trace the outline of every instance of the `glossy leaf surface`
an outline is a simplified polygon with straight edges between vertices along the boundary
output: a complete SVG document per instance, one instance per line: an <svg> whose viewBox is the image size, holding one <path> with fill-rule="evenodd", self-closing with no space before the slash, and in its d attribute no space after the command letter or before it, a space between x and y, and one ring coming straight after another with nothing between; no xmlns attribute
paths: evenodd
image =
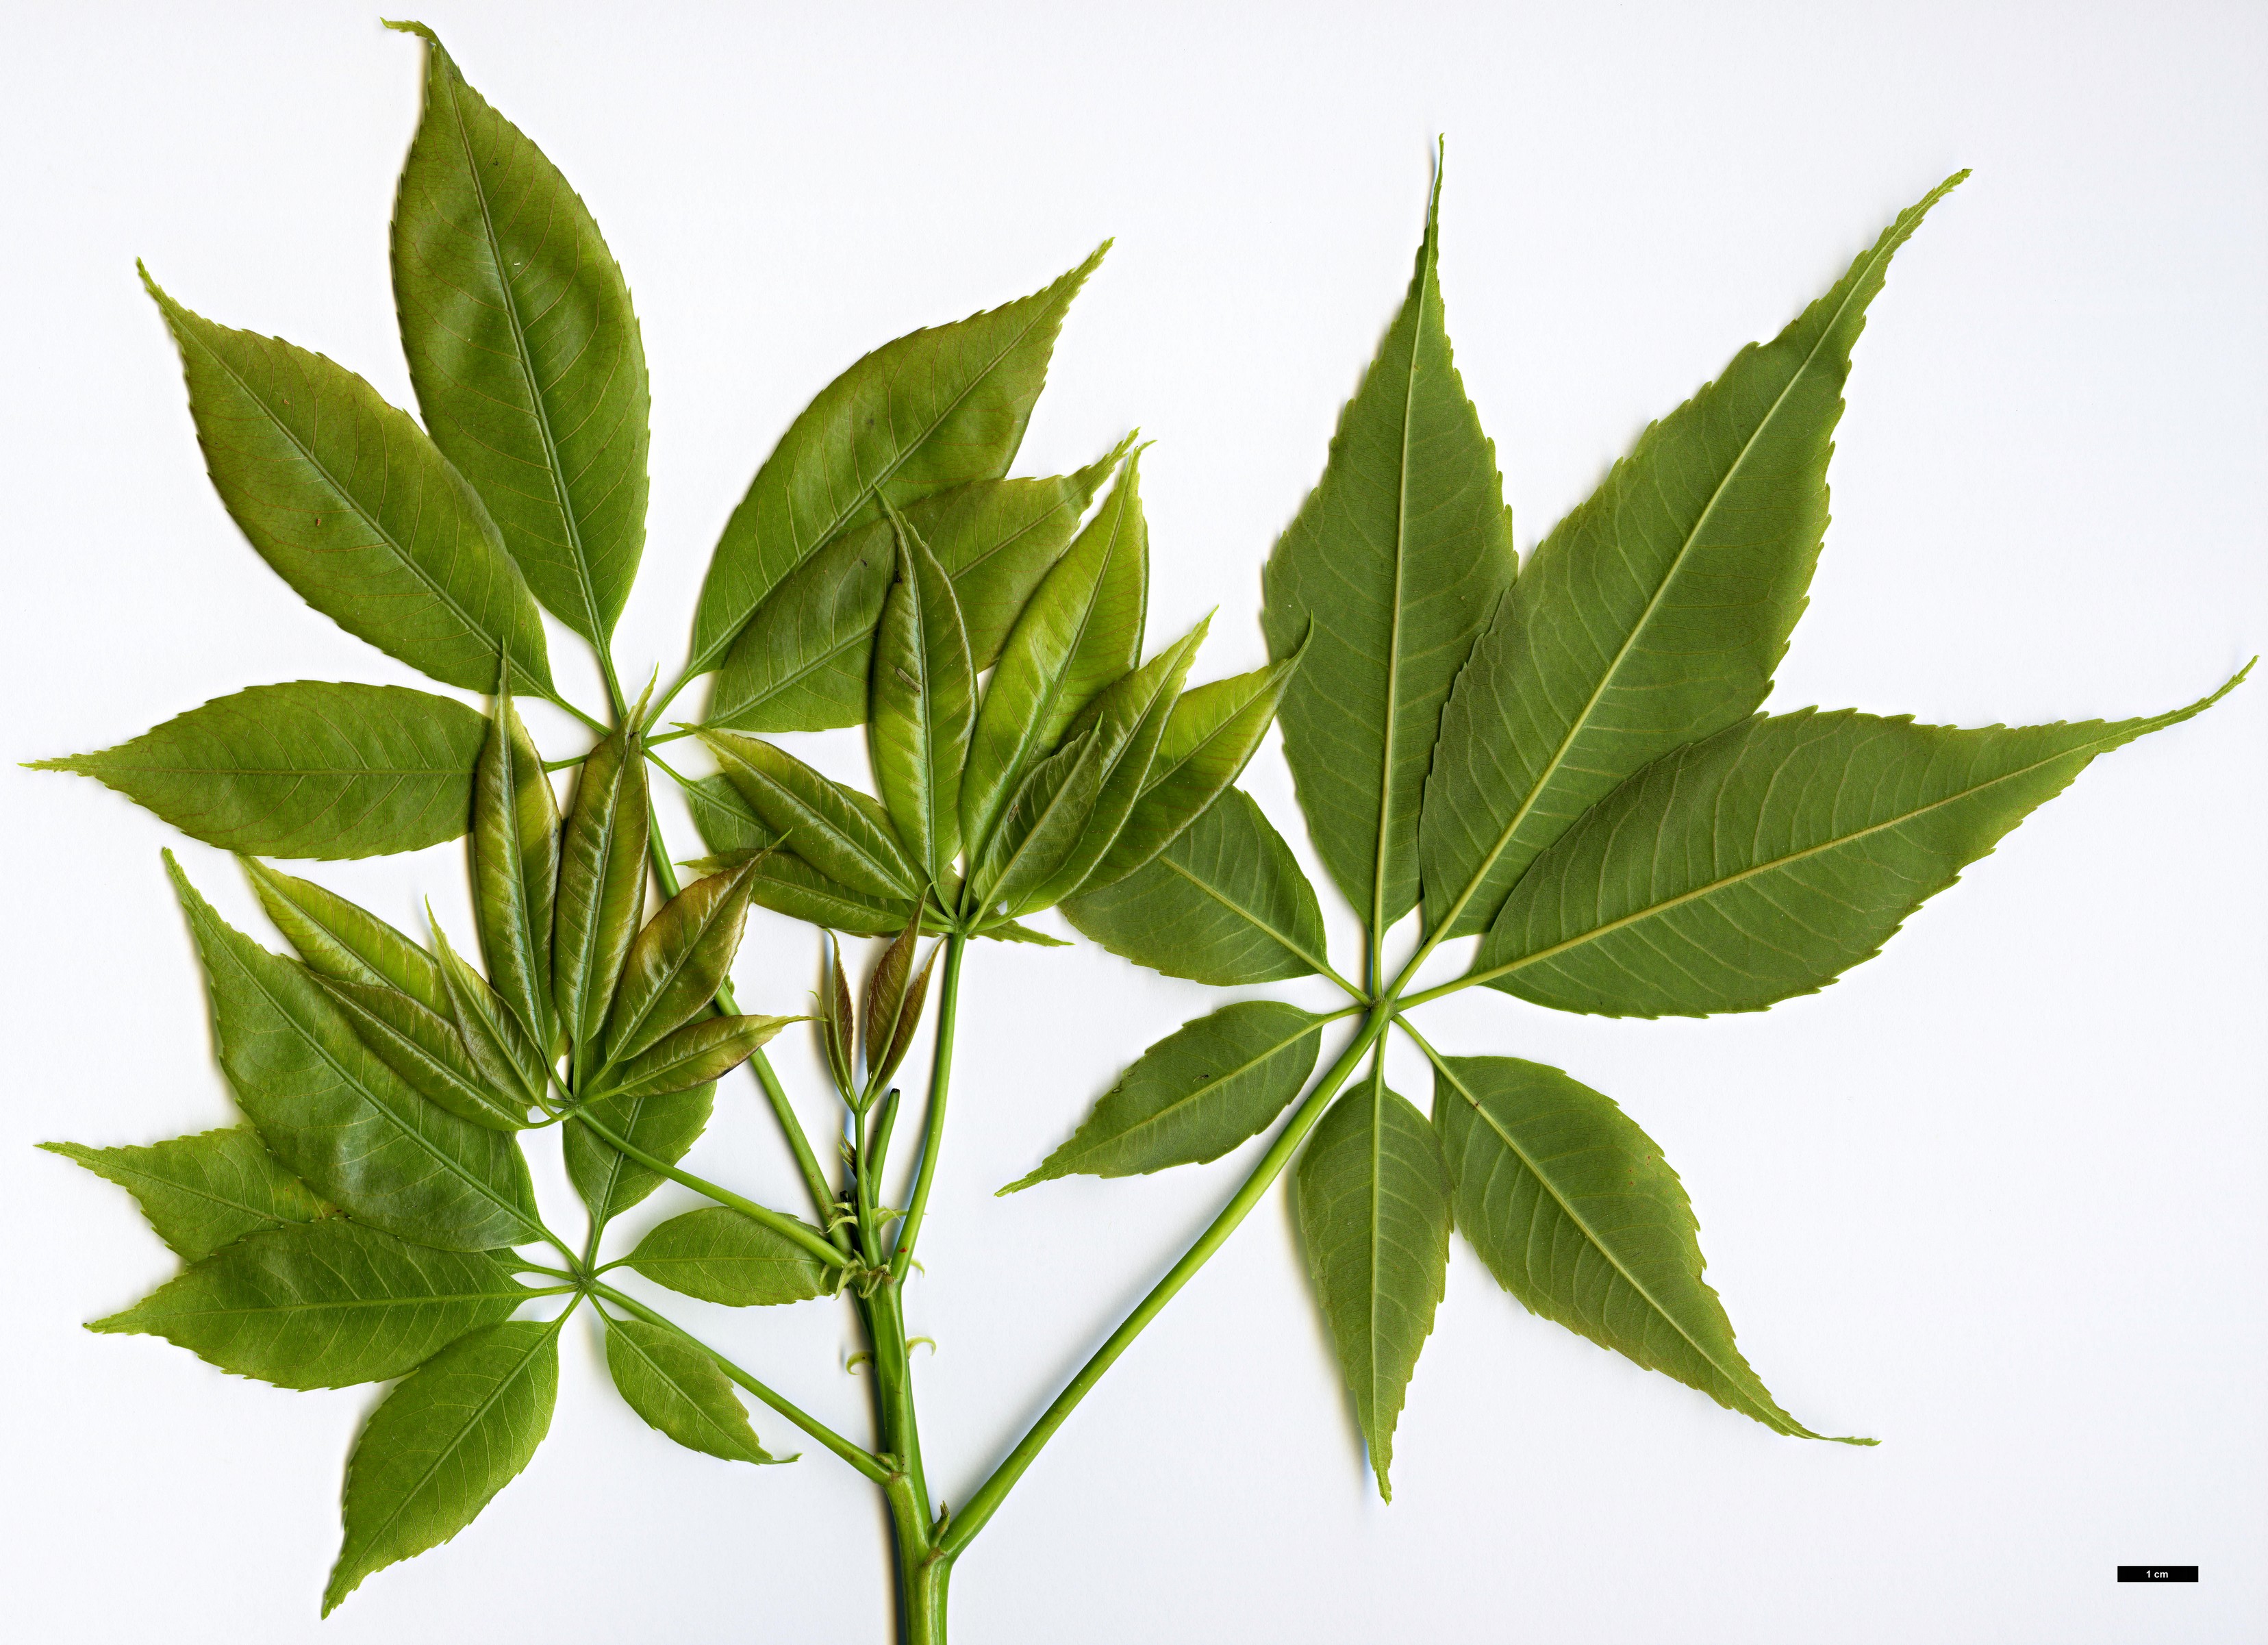
<svg viewBox="0 0 2268 1645"><path fill-rule="evenodd" d="M511 660L516 688L549 695L551 686L545 639L536 604L475 491L405 414L385 403L364 380L324 358L281 341L216 325L176 304L144 277L181 350L194 417L212 479L231 514L258 551L307 602L351 632L443 682L484 693L495 687L500 655Z"/></svg>
<svg viewBox="0 0 2268 1645"><path fill-rule="evenodd" d="M594 1042L603 1023L628 954L642 922L650 826L648 783L642 750L630 747L627 731L618 731L597 746L583 763L562 840L552 955L552 990L557 1020L580 1064L582 1051Z"/></svg>
<svg viewBox="0 0 2268 1645"><path fill-rule="evenodd" d="M413 1244L342 1219L254 1232L203 1258L132 1308L89 1326L99 1332L151 1334L165 1338L225 1370L292 1389L338 1388L403 1376L460 1336L507 1317L529 1293L489 1256Z"/></svg>
<svg viewBox="0 0 2268 1645"><path fill-rule="evenodd" d="M912 899L920 894L921 879L882 807L867 797L835 782L768 742L728 733L703 733L725 776L759 817L794 853L827 877L869 897Z"/></svg>
<svg viewBox="0 0 2268 1645"><path fill-rule="evenodd" d="M482 1081L497 1092L517 1094L533 1105L548 1089L547 1059L519 1022L517 1016L474 968L455 953L437 924L433 932L434 946L449 996L449 1016Z"/></svg>
<svg viewBox="0 0 2268 1645"><path fill-rule="evenodd" d="M725 527L704 581L696 617L692 668L696 673L715 667L742 625L786 576L846 530L880 515L882 498L898 505L968 481L999 478L1012 460L1043 380L1057 333L1071 299L1103 254L1099 251L1042 291L956 323L913 332L865 357L825 388L790 426Z"/></svg>
<svg viewBox="0 0 2268 1645"><path fill-rule="evenodd" d="M608 1319L606 1341L607 1363L613 1382L627 1404L650 1426L681 1445L725 1460L762 1464L778 1461L763 1451L732 1384L711 1358L672 1332L637 1319Z"/></svg>
<svg viewBox="0 0 2268 1645"><path fill-rule="evenodd" d="M1386 1086L1376 1066L1370 1078L1337 1098L1317 1125L1299 1162L1295 1179L1297 1215L1308 1275L1369 1453L1381 1499L1389 1501L1393 1438L1407 1387L1445 1290L1451 1221L1448 1183L1439 1140L1425 1115Z"/></svg>
<svg viewBox="0 0 2268 1645"><path fill-rule="evenodd" d="M1465 659L1514 574L1516 563L1494 454L1451 358L1438 277L1439 173L1409 294L1339 423L1322 476L1266 562L1262 622L1272 657L1303 656L1279 707L1285 752L1312 837L1327 869L1369 926L1382 933L1418 901L1419 806L1443 704Z"/></svg>
<svg viewBox="0 0 2268 1645"><path fill-rule="evenodd" d="M1329 1020L1276 1001L1244 1001L1197 1019L1149 1047L1096 1104L1088 1119L1037 1169L1003 1192L1075 1173L1121 1177L1216 1159L1263 1130L1296 1097L1317 1060L1322 1027Z"/></svg>
<svg viewBox="0 0 2268 1645"><path fill-rule="evenodd" d="M969 643L950 580L925 542L899 517L899 575L885 602L874 643L867 739L877 786L901 842L931 884L947 884L961 846L959 794L975 709L976 679Z"/></svg>
<svg viewBox="0 0 2268 1645"><path fill-rule="evenodd" d="M1608 1098L1549 1066L1507 1058L1447 1058L1437 1063L1433 1118L1449 1169L1456 1225L1501 1284L1530 1310L1686 1384L1782 1435L1820 1439L1778 1405L1739 1352L1725 1308L1704 1278L1697 1223L1682 1184L1653 1141Z"/></svg>
<svg viewBox="0 0 2268 1645"><path fill-rule="evenodd" d="M438 1014L450 1011L449 998L440 966L431 954L394 926L366 910L313 882L281 874L254 859L241 856L239 860L264 910L313 972L346 981L395 988Z"/></svg>
<svg viewBox="0 0 2268 1645"><path fill-rule="evenodd" d="M642 341L626 284L584 203L541 151L471 88L433 33L417 24L392 24L426 41L424 108L402 173L392 230L392 269L401 334L420 409L433 441L479 492L534 594L576 632L601 642L611 631L631 586L642 549L647 490L648 390Z"/></svg>
<svg viewBox="0 0 2268 1645"><path fill-rule="evenodd" d="M34 762L34 769L66 771L94 777L195 838L225 849L286 858L354 858L422 849L464 833L474 763L486 727L480 715L452 699L401 688L299 681L248 690L206 703L127 742L97 752Z"/></svg>
<svg viewBox="0 0 2268 1645"><path fill-rule="evenodd" d="M1223 986L1249 985L1313 974L1326 957L1326 937L1316 896L1287 845L1248 794L1231 789L1145 867L1101 890L1083 892L1061 905L1064 915L1081 933L1119 955L1167 974Z"/></svg>
<svg viewBox="0 0 2268 1645"><path fill-rule="evenodd" d="M557 1323L504 1322L460 1339L392 1390L371 1415L357 1440L346 1472L343 1543L324 1596L323 1612L328 1615L372 1573L447 1541L469 1523L495 1495L524 1469L549 1427L557 1384Z"/></svg>
<svg viewBox="0 0 2268 1645"><path fill-rule="evenodd" d="M253 1232L313 1221L326 1212L324 1203L272 1155L254 1130L239 1126L214 1130L145 1146L99 1148L71 1143L42 1143L40 1147L71 1160L131 1192L158 1238L186 1261L196 1260Z"/></svg>
<svg viewBox="0 0 2268 1645"><path fill-rule="evenodd" d="M713 1082L747 1059L795 1018L752 1015L726 1015L690 1022L671 1032L649 1049L615 1067L604 1081L605 1095L615 1098L658 1096Z"/></svg>
<svg viewBox="0 0 2268 1645"><path fill-rule="evenodd" d="M1762 703L1804 603L1830 512L1826 474L1852 349L1894 254L1957 176L1899 217L1834 285L1769 343L1743 348L1716 381L1648 429L1594 493L1551 531L1496 616L1442 718L1440 744L1426 793L1423 845L1428 924L1459 935L1485 929L1535 856L1624 777L1669 749L1738 722Z"/></svg>
<svg viewBox="0 0 2268 1645"><path fill-rule="evenodd" d="M726 978L739 945L749 896L749 870L744 867L696 881L667 902L632 943L605 1029L604 1053L608 1066L619 1069L706 1009Z"/></svg>
<svg viewBox="0 0 2268 1645"><path fill-rule="evenodd" d="M681 1161L703 1132L713 1109L714 1086L700 1086L660 1095L600 1099L591 1103L588 1110L600 1125L646 1153L674 1165ZM594 1219L603 1223L645 1199L664 1179L651 1168L625 1157L575 1118L563 1123L563 1149L570 1177Z"/></svg>
<svg viewBox="0 0 2268 1645"><path fill-rule="evenodd" d="M649 1233L627 1260L627 1265L657 1283L687 1295L730 1306L772 1305L793 1302L825 1295L828 1286L828 1270L799 1244L737 1212L718 1206L692 1212L663 1222Z"/></svg>
<svg viewBox="0 0 2268 1645"><path fill-rule="evenodd" d="M278 1160L320 1196L374 1227L416 1243L463 1250L490 1250L535 1238L533 1192L524 1162L512 1140L451 1114L421 1098L379 1060L313 977L291 961L268 953L226 925L191 887L168 854L167 860L208 978L221 1063L239 1103Z"/></svg>
<svg viewBox="0 0 2268 1645"><path fill-rule="evenodd" d="M1623 785L1545 852L1513 892L1481 948L1478 968L1504 970L1491 985L1552 1007L1624 1016L1696 1015L1753 1009L1818 989L1877 951L1925 899L1947 887L2036 807L2061 792L2093 756L2203 711L2219 693L2156 719L1974 730L1926 727L1845 711L1758 719L1664 757Z"/></svg>
<svg viewBox="0 0 2268 1645"><path fill-rule="evenodd" d="M476 770L470 841L474 904L481 948L490 983L538 1046L549 1047L553 1038L551 964L555 894L560 870L560 821L556 800L537 752L506 695L500 697Z"/></svg>

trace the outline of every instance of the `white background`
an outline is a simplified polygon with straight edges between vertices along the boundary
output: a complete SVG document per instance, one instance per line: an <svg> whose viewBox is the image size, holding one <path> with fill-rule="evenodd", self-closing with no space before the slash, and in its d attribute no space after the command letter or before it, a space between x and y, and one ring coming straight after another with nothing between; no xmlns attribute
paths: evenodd
<svg viewBox="0 0 2268 1645"><path fill-rule="evenodd" d="M1331 424L1405 285L1436 131L1449 134L1443 281L1461 367L1498 448L1525 550L1644 426L1823 287L1896 210L1958 166L1977 169L1900 255L1859 349L1815 599L1772 697L1972 724L2152 712L2202 694L2266 641L2268 30L2257 4L2072 4L512 5L438 3L422 14L585 193L635 286L653 378L652 508L644 575L619 635L625 674L674 673L709 545L770 441L819 386L883 339L1026 292L1117 235L1067 326L1018 471L1059 472L1143 427L1159 637L1219 606L1201 676L1256 666L1258 564L1320 469ZM977 1641L2243 1641L2268 1638L2268 1442L2264 1442L2264 682L2199 720L2105 759L1845 983L1757 1016L1652 1024L1565 1017L1475 992L1431 1009L1437 1044L1552 1061L1622 1101L1682 1172L1742 1346L1786 1406L1822 1431L1880 1435L1875 1450L1789 1442L1520 1311L1462 1247L1398 1435L1395 1503L1375 1498L1273 1198L1072 1420L959 1569L956 1636ZM549 1442L472 1530L316 1619L344 1452L372 1393L288 1393L225 1376L160 1341L82 1333L172 1267L122 1194L30 1143L145 1141L227 1121L191 956L157 863L168 842L227 915L261 930L232 867L89 781L6 772L8 1066L0 1156L7 1257L4 1579L15 1638L45 1641L873 1641L887 1632L880 1520L865 1486L823 1455L758 1472L674 1450L622 1407L578 1324ZM207 489L166 336L132 273L136 254L194 308L328 352L408 404L384 259L393 180L416 114L419 51L363 4L11 6L0 84L4 257L7 760L100 747L240 685L307 677L419 682L310 612L247 549ZM986 946L971 961L946 1166L911 1300L933 1479L957 1501L1229 1191L1248 1161L997 1199L1144 1045L1224 999L1107 955ZM744 1317L683 1303L699 1330L842 1425L862 1421L844 1313L822 1304ZM406 926L425 895L466 933L458 852L316 869ZM695 1164L784 1204L794 1191L752 1092L733 1082ZM752 1009L795 1010L814 972L809 932L763 916L738 970ZM1272 744L1248 781L1307 855ZM2198 1562L2197 1587L2115 1586L2117 1562ZM626 1221L630 1234L689 1202L670 1191ZM1395 1083L1423 1103L1428 1081L1397 1047ZM573 1214L540 1144L548 1203Z"/></svg>

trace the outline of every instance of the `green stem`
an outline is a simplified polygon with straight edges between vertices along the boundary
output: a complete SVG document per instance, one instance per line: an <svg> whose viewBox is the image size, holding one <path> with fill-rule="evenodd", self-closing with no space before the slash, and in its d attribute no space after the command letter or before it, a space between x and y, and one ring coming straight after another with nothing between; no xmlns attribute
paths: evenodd
<svg viewBox="0 0 2268 1645"><path fill-rule="evenodd" d="M1521 960L1479 971L1475 971L1396 1001L1396 1010L1407 1010L1478 984L1483 984L1518 969L1528 962Z"/></svg>
<svg viewBox="0 0 2268 1645"><path fill-rule="evenodd" d="M946 946L922 1153L902 1228L891 1265L892 1279L902 1283L909 1268L936 1173L945 1122L954 1042L961 967L967 939L956 931L945 937Z"/></svg>
<svg viewBox="0 0 2268 1645"><path fill-rule="evenodd" d="M1155 1317L1220 1248L1273 1184L1330 1102L1388 1027L1391 1008L1383 1003L1372 1007L1359 1034L1316 1083L1240 1188L1206 1230L1094 1355L949 1523L937 1545L948 1557L956 1556L982 1529L1042 1450L1100 1379Z"/></svg>
<svg viewBox="0 0 2268 1645"><path fill-rule="evenodd" d="M836 1268L846 1265L849 1258L837 1247L796 1219L764 1206L677 1167L642 1149L585 1112L574 1117L600 1140L627 1157L746 1216L790 1239L822 1261Z"/></svg>
<svg viewBox="0 0 2268 1645"><path fill-rule="evenodd" d="M629 1295L594 1280L590 1286L591 1292L642 1321L669 1331L710 1357L726 1376L875 1483L888 1486L893 1473L868 1451L841 1435L672 1321Z"/></svg>

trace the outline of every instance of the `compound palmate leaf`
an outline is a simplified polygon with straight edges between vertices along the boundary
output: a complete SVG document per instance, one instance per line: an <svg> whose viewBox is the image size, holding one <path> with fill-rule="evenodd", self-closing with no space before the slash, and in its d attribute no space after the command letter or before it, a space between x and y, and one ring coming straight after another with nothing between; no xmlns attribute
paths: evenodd
<svg viewBox="0 0 2268 1645"><path fill-rule="evenodd" d="M109 749L34 762L33 769L68 771L94 777L195 838L226 850L284 858L342 859L414 851L458 837L466 830L474 766L487 727L481 714L451 699L408 689L354 683L298 682L246 690L207 703Z"/></svg>
<svg viewBox="0 0 2268 1645"><path fill-rule="evenodd" d="M1451 1217L1448 1184L1439 1140L1425 1115L1384 1084L1382 1062L1374 1060L1371 1078L1338 1098L1317 1125L1294 1177L1298 1219L1307 1271L1370 1454L1381 1499L1389 1501L1393 1437L1406 1389L1445 1289Z"/></svg>
<svg viewBox="0 0 2268 1645"><path fill-rule="evenodd" d="M640 333L625 281L585 206L541 151L469 86L433 33L417 23L390 24L426 41L424 107L401 180L391 242L394 295L414 388L432 439L479 492L536 596L580 635L603 643L628 595L642 550L647 490L648 387Z"/></svg>
<svg viewBox="0 0 2268 1645"><path fill-rule="evenodd" d="M511 1138L446 1112L411 1089L372 1053L317 982L295 963L269 953L228 926L189 884L169 852L165 855L207 974L221 1063L239 1103L278 1159L318 1193L364 1221L410 1241L467 1251L498 1248L536 1238L533 1191L525 1162Z"/></svg>
<svg viewBox="0 0 2268 1645"><path fill-rule="evenodd" d="M1549 1066L1507 1058L1438 1058L1433 1114L1452 1181L1455 1223L1500 1283L1531 1310L1694 1388L1782 1435L1822 1439L1780 1408L1741 1354L1721 1302L1704 1279L1697 1223L1682 1185L1651 1140L1608 1098Z"/></svg>
<svg viewBox="0 0 2268 1645"><path fill-rule="evenodd" d="M313 1221L326 1212L324 1203L277 1162L251 1128L239 1126L215 1130L142 1147L96 1148L67 1142L38 1145L74 1162L132 1192L154 1231L179 1257L193 1262L252 1232Z"/></svg>
<svg viewBox="0 0 2268 1645"><path fill-rule="evenodd" d="M524 1469L549 1429L556 1393L558 1321L497 1323L457 1340L396 1386L373 1411L357 1440L349 1464L344 1494L342 1546L323 1597L326 1617L372 1573L446 1542L469 1523L498 1492Z"/></svg>
<svg viewBox="0 0 2268 1645"><path fill-rule="evenodd" d="M479 498L422 430L351 371L281 340L222 327L185 310L144 276L180 348L194 417L215 488L251 543L306 601L346 629L442 682L485 692L496 684L500 655L508 660L518 688L548 696L553 688L538 606Z"/></svg>
<svg viewBox="0 0 2268 1645"><path fill-rule="evenodd" d="M1513 583L1516 563L1494 454L1453 362L1438 279L1440 177L1438 172L1416 269L1405 301L1338 425L1323 476L1266 562L1262 622L1272 657L1302 659L1280 704L1285 750L1314 842L1329 872L1377 937L1418 901L1419 802L1445 698L1504 590Z"/></svg>
<svg viewBox="0 0 2268 1645"><path fill-rule="evenodd" d="M1497 988L1556 1008L1616 1015L1696 1015L1753 1009L1822 987L1876 951L1925 899L1947 887L2033 809L2060 792L2095 756L2201 712L2243 677L2241 674L2207 698L2154 719L1977 730L1922 726L1845 711L1760 718L1665 756L1618 787L1543 854L1513 891L1483 945L1477 965Z"/></svg>
<svg viewBox="0 0 2268 1645"><path fill-rule="evenodd" d="M1769 343L1743 348L1719 379L1647 431L1596 491L1546 536L1476 648L1445 711L1425 801L1421 843L1427 926L1455 937L1484 929L1535 856L1622 778L1667 750L1735 723L1762 704L1804 602L1829 515L1826 473L1853 346L1894 254L1962 173L1901 214L1834 285Z"/></svg>
<svg viewBox="0 0 2268 1645"><path fill-rule="evenodd" d="M469 1331L505 1318L530 1294L488 1255L418 1246L336 1217L306 1224L253 1233L197 1262L134 1307L90 1325L95 1331L159 1335L226 1371L294 1389L337 1388L402 1376Z"/></svg>

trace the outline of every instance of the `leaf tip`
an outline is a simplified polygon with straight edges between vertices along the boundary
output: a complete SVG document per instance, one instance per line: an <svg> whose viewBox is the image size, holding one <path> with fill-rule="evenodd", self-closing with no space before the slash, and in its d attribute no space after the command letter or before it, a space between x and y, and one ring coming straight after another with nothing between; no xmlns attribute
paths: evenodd
<svg viewBox="0 0 2268 1645"><path fill-rule="evenodd" d="M380 18L381 26L387 30L413 35L438 48L441 46L438 37L429 26L419 21L405 19L391 19Z"/></svg>

